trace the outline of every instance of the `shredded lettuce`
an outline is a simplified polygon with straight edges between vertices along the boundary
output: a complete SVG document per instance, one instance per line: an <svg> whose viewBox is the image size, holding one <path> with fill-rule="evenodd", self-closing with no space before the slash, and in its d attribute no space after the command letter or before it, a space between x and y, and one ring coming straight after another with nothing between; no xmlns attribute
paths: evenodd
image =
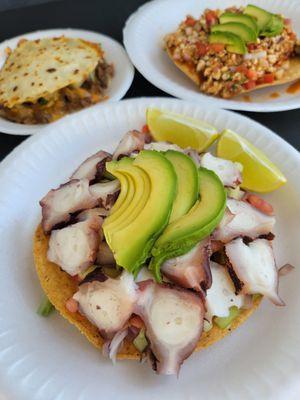
<svg viewBox="0 0 300 400"><path fill-rule="evenodd" d="M136 347L138 351L142 353L148 345L148 342L145 336L145 330L143 329L141 329L139 333L135 339L134 339L133 343L135 347Z"/></svg>
<svg viewBox="0 0 300 400"><path fill-rule="evenodd" d="M245 193L243 190L242 191L238 185L237 187L233 189L234 188L228 188L226 189L228 197L232 198L236 200L241 200L243 197Z"/></svg>
<svg viewBox="0 0 300 400"><path fill-rule="evenodd" d="M44 296L44 297L39 306L37 310L37 314L44 317L48 317L51 313L53 310L54 312L54 307L47 297L48 296Z"/></svg>
<svg viewBox="0 0 300 400"><path fill-rule="evenodd" d="M240 309L236 306L231 306L230 309L229 315L226 317L215 317L214 322L219 328L224 329L230 326L234 319L239 315L240 311Z"/></svg>

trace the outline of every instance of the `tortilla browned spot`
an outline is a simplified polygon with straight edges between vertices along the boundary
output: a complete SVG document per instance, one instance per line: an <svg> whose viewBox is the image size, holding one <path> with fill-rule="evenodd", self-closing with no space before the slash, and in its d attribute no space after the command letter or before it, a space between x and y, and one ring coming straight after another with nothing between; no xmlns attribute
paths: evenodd
<svg viewBox="0 0 300 400"><path fill-rule="evenodd" d="M66 301L77 291L77 285L73 279L66 273L59 268L56 264L48 261L47 257L48 243L49 237L45 235L40 224L35 232L34 241L34 257L36 269L42 287L51 302L64 318L77 327L96 348L101 349L104 341L101 337L97 328L88 321L85 317L78 313L71 313L65 308ZM260 303L262 298L260 297L255 300L253 305L250 309L242 310L239 316L234 320L229 329L221 329L215 325L209 332L204 332L201 337L196 349L197 351L205 348L211 345L225 336L242 324L254 311ZM131 342L125 341L118 355L118 359L140 359L140 354Z"/></svg>
<svg viewBox="0 0 300 400"><path fill-rule="evenodd" d="M276 80L272 83L261 84L255 87L254 89L246 90L245 89L237 94L241 94L255 90L261 89L262 88L280 85L287 83L292 82L300 78L300 56L296 56L289 59L290 64L289 69L285 71L284 75L281 80ZM201 82L199 74L196 71L196 66L187 63L181 62L173 58L173 54L171 50L167 48L166 51L169 57L178 68L187 76L199 87Z"/></svg>

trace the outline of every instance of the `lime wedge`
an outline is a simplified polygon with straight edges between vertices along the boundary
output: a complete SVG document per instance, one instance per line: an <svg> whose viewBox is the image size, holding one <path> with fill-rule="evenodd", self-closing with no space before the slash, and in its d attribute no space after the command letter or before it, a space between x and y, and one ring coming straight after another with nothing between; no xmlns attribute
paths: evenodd
<svg viewBox="0 0 300 400"><path fill-rule="evenodd" d="M200 152L204 151L208 147L216 140L219 135L217 129L203 121L199 120L179 114L174 113L153 108L147 108L147 124L152 135L156 141L167 141L176 144L182 148L190 147Z"/></svg>
<svg viewBox="0 0 300 400"><path fill-rule="evenodd" d="M229 130L224 130L222 133L217 146L217 156L223 158L243 164L243 179L242 188L258 192L270 192L277 189L286 183L286 178L282 173L267 157L264 153L249 142L234 132Z"/></svg>

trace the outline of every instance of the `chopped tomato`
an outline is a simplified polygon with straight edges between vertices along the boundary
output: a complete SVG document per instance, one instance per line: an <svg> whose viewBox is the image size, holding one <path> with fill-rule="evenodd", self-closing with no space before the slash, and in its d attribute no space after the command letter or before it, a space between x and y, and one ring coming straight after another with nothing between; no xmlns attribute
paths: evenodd
<svg viewBox="0 0 300 400"><path fill-rule="evenodd" d="M75 275L71 277L73 281L77 283L80 282L81 279L80 278L78 274Z"/></svg>
<svg viewBox="0 0 300 400"><path fill-rule="evenodd" d="M245 75L249 80L256 80L257 78L257 72L253 70L247 68L245 65L242 64L236 67L236 71L241 73Z"/></svg>
<svg viewBox="0 0 300 400"><path fill-rule="evenodd" d="M78 311L78 303L75 299L71 298L66 301L66 307L69 312L74 313Z"/></svg>
<svg viewBox="0 0 300 400"><path fill-rule="evenodd" d="M140 329L144 327L144 323L142 319L137 315L133 315L130 319L129 321L129 325L132 326L136 327L136 328Z"/></svg>
<svg viewBox="0 0 300 400"><path fill-rule="evenodd" d="M187 16L185 22L185 24L192 27L196 24L196 20L192 17L191 16Z"/></svg>
<svg viewBox="0 0 300 400"><path fill-rule="evenodd" d="M264 80L264 79L265 78L261 77L256 80L256 84L259 85L265 83Z"/></svg>
<svg viewBox="0 0 300 400"><path fill-rule="evenodd" d="M273 83L274 79L274 74L272 73L266 73L263 77L264 84L265 83Z"/></svg>
<svg viewBox="0 0 300 400"><path fill-rule="evenodd" d="M247 46L248 50L251 51L256 49L257 47L258 46L254 43L249 43Z"/></svg>
<svg viewBox="0 0 300 400"><path fill-rule="evenodd" d="M224 44L218 43L212 43L214 44L210 44L209 47L211 49L217 53L218 53L224 50L225 46Z"/></svg>
<svg viewBox="0 0 300 400"><path fill-rule="evenodd" d="M202 56L206 55L206 52L207 54L209 48L208 44L200 42L197 42L196 45L196 49L198 56Z"/></svg>
<svg viewBox="0 0 300 400"><path fill-rule="evenodd" d="M216 12L212 10L209 10L205 15L206 22L209 27L214 24L217 23L218 18Z"/></svg>
<svg viewBox="0 0 300 400"><path fill-rule="evenodd" d="M249 203L254 207L260 211L268 215L274 215L274 210L271 204L266 201L258 196L253 194L248 194L245 200Z"/></svg>
<svg viewBox="0 0 300 400"><path fill-rule="evenodd" d="M256 82L254 80L250 80L246 82L243 85L244 89L249 90L251 90L255 88L256 86Z"/></svg>
<svg viewBox="0 0 300 400"><path fill-rule="evenodd" d="M236 68L237 73L238 72L246 75L248 71L248 69L245 65L241 64L242 65L238 65Z"/></svg>
<svg viewBox="0 0 300 400"><path fill-rule="evenodd" d="M291 25L291 19L287 18L284 19L284 24L287 25Z"/></svg>
<svg viewBox="0 0 300 400"><path fill-rule="evenodd" d="M253 70L248 69L246 75L248 79L252 80L256 80L257 78L257 72Z"/></svg>
<svg viewBox="0 0 300 400"><path fill-rule="evenodd" d="M150 133L150 132L149 128L147 124L143 125L142 129L142 133L147 134L145 133Z"/></svg>

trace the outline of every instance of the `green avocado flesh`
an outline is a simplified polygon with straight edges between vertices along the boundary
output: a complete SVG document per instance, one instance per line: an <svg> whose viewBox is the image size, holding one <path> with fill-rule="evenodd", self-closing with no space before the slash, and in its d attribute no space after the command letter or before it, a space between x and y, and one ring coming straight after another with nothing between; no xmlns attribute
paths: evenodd
<svg viewBox="0 0 300 400"><path fill-rule="evenodd" d="M119 173L117 169L123 159L124 160L122 163L124 166L124 163L132 164L133 160L129 158L124 158L120 161L112 161L106 163L106 170L110 173L120 181L121 190L116 202L112 208L110 212L110 223L117 219L126 209L130 203L134 194L134 187L132 183L130 178L123 174Z"/></svg>
<svg viewBox="0 0 300 400"><path fill-rule="evenodd" d="M245 54L247 50L246 47L245 43L240 37L235 34L227 32L223 32L217 31L219 32L212 32L209 36L209 42L212 43L218 43L226 45L226 49L230 52L240 54Z"/></svg>
<svg viewBox="0 0 300 400"><path fill-rule="evenodd" d="M113 175L120 179L121 185L120 195L123 199L123 203L118 203L115 211L114 206L103 224L103 230L106 240L114 255L117 264L132 273L136 274L142 265L150 255L151 248L156 240L168 223L176 193L177 187L177 176L171 163L160 152L145 150L139 153L137 157L124 166L124 160L128 160L128 158L124 158L119 161L107 163L107 170ZM124 190L127 194L123 196L122 191ZM123 181L123 186L121 178L126 177ZM133 191L133 196L129 196Z"/></svg>
<svg viewBox="0 0 300 400"><path fill-rule="evenodd" d="M212 32L226 32L231 33L236 35L247 43L253 42L252 43L256 42L257 38L257 34L256 33L253 29L246 25L242 23L238 22L226 22L228 23L219 24L212 26L211 31Z"/></svg>
<svg viewBox="0 0 300 400"><path fill-rule="evenodd" d="M270 22L267 26L260 34L262 36L270 37L278 35L282 33L284 27L283 18L277 15L272 15Z"/></svg>
<svg viewBox="0 0 300 400"><path fill-rule="evenodd" d="M271 20L272 14L261 8L254 5L249 5L244 9L244 14L249 15L254 18L255 18L260 32L264 30L267 27Z"/></svg>
<svg viewBox="0 0 300 400"><path fill-rule="evenodd" d="M177 151L169 150L164 154L166 158L170 161L173 166L177 176L177 193L174 201L169 223L173 222L187 213L194 204L198 198L199 183L198 178L198 171L196 166L192 159L188 156L182 153Z"/></svg>
<svg viewBox="0 0 300 400"><path fill-rule="evenodd" d="M157 281L161 281L160 270L161 265L165 260L185 254L190 250L201 240L211 234L222 218L226 205L226 193L222 183L215 173L204 168L199 168L200 199L194 205L187 214L168 225L161 236L157 240L153 247L152 252L153 257L150 264L150 268L154 273Z"/></svg>
<svg viewBox="0 0 300 400"><path fill-rule="evenodd" d="M258 32L258 27L255 19L249 15L236 13L235 13L226 12L221 15L219 19L221 24L223 24L231 22L236 22L241 23L247 26L253 30L256 34L257 36Z"/></svg>
<svg viewBox="0 0 300 400"><path fill-rule="evenodd" d="M151 186L150 180L148 176L142 169L138 167L132 168L133 159L124 158L119 161L118 165L115 169L115 173L119 173L127 178L127 182L130 182L129 192L134 194L129 196L131 201L126 200L117 212L116 213L112 213L112 217L115 216L114 220L108 222L107 227L111 232L117 229L120 230L125 227L133 221L144 207L148 199L150 194ZM126 162L128 160L132 161L130 163ZM115 214L117 214L117 219L115 215Z"/></svg>
<svg viewBox="0 0 300 400"><path fill-rule="evenodd" d="M216 317L214 318L214 322L219 328L224 329L228 327L239 314L240 313L240 309L236 306L231 306L230 309L229 315L226 317Z"/></svg>

